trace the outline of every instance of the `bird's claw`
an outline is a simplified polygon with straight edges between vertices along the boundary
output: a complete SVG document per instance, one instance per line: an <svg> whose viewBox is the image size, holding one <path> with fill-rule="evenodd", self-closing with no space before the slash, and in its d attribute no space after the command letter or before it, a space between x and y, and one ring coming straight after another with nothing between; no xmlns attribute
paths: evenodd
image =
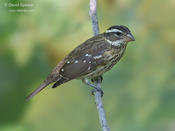
<svg viewBox="0 0 175 131"><path fill-rule="evenodd" d="M104 94L104 93L102 89L98 89L96 88L92 90L91 93L94 97L95 93L96 92L100 92L102 98Z"/></svg>
<svg viewBox="0 0 175 131"><path fill-rule="evenodd" d="M83 82L88 85L94 88L91 93L93 94L91 95L95 95L95 92L100 92L102 98L104 94L104 93L102 89L99 87L89 82L88 79L82 79ZM102 79L102 77L98 77L99 79L97 80L101 81Z"/></svg>
<svg viewBox="0 0 175 131"><path fill-rule="evenodd" d="M94 83L95 82L102 82L103 81L103 77L101 76L97 76L99 77L95 77L90 80Z"/></svg>

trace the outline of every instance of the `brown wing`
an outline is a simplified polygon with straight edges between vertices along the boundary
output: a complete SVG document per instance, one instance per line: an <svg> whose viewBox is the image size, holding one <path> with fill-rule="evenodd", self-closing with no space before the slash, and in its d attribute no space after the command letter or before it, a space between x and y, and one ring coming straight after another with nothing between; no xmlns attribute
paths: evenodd
<svg viewBox="0 0 175 131"><path fill-rule="evenodd" d="M106 44L105 38L103 34L100 34L86 41L82 44L73 50L68 56L67 62L66 62L60 70L60 75L71 80L71 79L78 78L84 75L89 73L93 70L99 65L104 64L104 63L103 59L95 59L96 56L102 56L107 49L109 48L109 44L107 42Z"/></svg>

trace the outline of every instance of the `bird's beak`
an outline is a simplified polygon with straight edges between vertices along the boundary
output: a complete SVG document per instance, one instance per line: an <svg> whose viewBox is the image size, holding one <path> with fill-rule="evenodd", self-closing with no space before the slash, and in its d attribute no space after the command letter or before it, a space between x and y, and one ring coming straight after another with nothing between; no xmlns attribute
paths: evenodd
<svg viewBox="0 0 175 131"><path fill-rule="evenodd" d="M134 37L131 33L127 35L128 42L129 41L135 41L135 38Z"/></svg>

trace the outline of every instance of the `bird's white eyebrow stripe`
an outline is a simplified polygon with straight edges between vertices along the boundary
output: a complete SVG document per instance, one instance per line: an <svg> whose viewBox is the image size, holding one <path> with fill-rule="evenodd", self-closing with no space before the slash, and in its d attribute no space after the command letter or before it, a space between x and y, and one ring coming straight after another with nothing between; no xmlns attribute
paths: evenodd
<svg viewBox="0 0 175 131"><path fill-rule="evenodd" d="M113 29L109 30L106 30L106 33L117 32L121 32L122 34L122 31L117 29Z"/></svg>

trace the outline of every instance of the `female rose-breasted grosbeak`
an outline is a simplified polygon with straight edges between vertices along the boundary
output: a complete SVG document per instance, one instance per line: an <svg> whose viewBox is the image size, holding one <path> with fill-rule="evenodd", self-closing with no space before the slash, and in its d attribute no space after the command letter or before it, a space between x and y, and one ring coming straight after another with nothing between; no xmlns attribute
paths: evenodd
<svg viewBox="0 0 175 131"><path fill-rule="evenodd" d="M39 88L38 88L27 97L27 101L28 100L47 86L52 83L55 82L52 87L54 88L60 85L73 79L81 79L85 81L90 78L91 79L96 78L94 77L102 76L105 72L109 70L120 60L124 53L127 45L129 41L135 41L135 40L129 29L125 26L120 25L122 26L113 26L109 28L103 33L95 36L89 39L77 47L71 52L60 62L58 64L48 76L45 81L41 84Z"/></svg>

